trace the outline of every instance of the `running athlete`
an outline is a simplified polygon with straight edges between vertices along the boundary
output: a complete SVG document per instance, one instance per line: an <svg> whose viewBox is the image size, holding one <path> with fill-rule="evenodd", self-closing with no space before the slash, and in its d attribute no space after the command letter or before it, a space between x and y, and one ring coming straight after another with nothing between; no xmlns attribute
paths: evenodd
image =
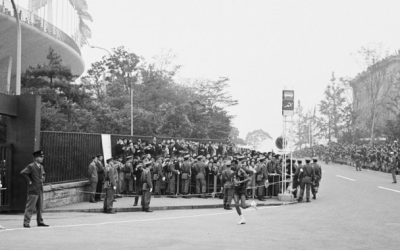
<svg viewBox="0 0 400 250"><path fill-rule="evenodd" d="M241 206L244 210L245 209L249 207L253 207L258 210L257 205L254 200L250 204L246 204L246 192L247 184L251 179L251 177L247 174L251 172L249 170L246 174L246 170L238 166L238 164L237 160L233 160L232 163L234 172L233 174L232 181L234 185L234 199L237 212L241 219L237 224L242 225L240 224L245 224L246 222L239 206L239 199L241 202Z"/></svg>

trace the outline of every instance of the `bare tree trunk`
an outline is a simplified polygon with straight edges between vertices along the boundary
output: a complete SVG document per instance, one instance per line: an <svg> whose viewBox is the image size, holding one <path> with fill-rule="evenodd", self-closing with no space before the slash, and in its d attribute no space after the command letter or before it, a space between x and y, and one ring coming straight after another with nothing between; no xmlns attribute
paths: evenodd
<svg viewBox="0 0 400 250"><path fill-rule="evenodd" d="M371 130L370 145L373 145L374 141L374 133L375 121L376 117L375 112L373 112L372 121Z"/></svg>

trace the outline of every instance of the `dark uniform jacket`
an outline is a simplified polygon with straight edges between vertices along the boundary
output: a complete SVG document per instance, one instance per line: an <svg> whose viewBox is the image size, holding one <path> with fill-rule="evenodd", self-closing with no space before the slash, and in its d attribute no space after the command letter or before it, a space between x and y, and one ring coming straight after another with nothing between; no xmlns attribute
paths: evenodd
<svg viewBox="0 0 400 250"><path fill-rule="evenodd" d="M116 186L116 170L113 169L115 168L109 167L105 172L105 177L106 181L111 185L106 185L105 188L112 188Z"/></svg>
<svg viewBox="0 0 400 250"><path fill-rule="evenodd" d="M307 164L303 167L302 178L302 182L305 183L311 183L312 180L314 180L315 176L314 170L311 164Z"/></svg>
<svg viewBox="0 0 400 250"><path fill-rule="evenodd" d="M34 163L31 163L24 169L20 173L27 183L32 182L32 185L28 185L28 195L39 195L42 191L43 193L43 184L45 177L45 173L42 165Z"/></svg>
<svg viewBox="0 0 400 250"><path fill-rule="evenodd" d="M315 178L317 180L321 180L322 178L322 173L321 166L319 164L315 163L313 163L314 168Z"/></svg>
<svg viewBox="0 0 400 250"><path fill-rule="evenodd" d="M104 179L105 173L103 164L99 161L98 160L95 164L96 166L98 177L98 181L100 181L100 182Z"/></svg>
<svg viewBox="0 0 400 250"><path fill-rule="evenodd" d="M224 188L226 188L226 185L225 184L232 184L232 179L233 171L229 168L225 169L222 173L222 182L224 185Z"/></svg>
<svg viewBox="0 0 400 250"><path fill-rule="evenodd" d="M92 162L89 166L88 173L88 177L90 182L93 183L98 182L98 177L97 168L95 162Z"/></svg>
<svg viewBox="0 0 400 250"><path fill-rule="evenodd" d="M141 176L141 180L143 184L146 183L147 183L147 189L142 189L145 190L150 190L148 189L153 188L151 176L151 171L148 169L144 169Z"/></svg>
<svg viewBox="0 0 400 250"><path fill-rule="evenodd" d="M257 164L256 168L256 172L257 176L256 177L257 179L264 180L268 178L268 172L267 167L264 163L261 163ZM259 177L260 176L262 177Z"/></svg>
<svg viewBox="0 0 400 250"><path fill-rule="evenodd" d="M198 162L194 165L194 166L196 174L196 179L200 179L205 178L205 172L206 164L204 162L200 161Z"/></svg>
<svg viewBox="0 0 400 250"><path fill-rule="evenodd" d="M125 165L124 169L125 175L124 174L124 179L132 179L133 171L133 166L132 162L128 161Z"/></svg>

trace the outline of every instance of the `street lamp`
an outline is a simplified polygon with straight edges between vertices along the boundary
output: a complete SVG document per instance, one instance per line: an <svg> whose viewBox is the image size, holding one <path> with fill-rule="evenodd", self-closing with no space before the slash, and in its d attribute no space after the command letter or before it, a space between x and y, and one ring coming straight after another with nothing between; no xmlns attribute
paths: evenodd
<svg viewBox="0 0 400 250"><path fill-rule="evenodd" d="M21 93L21 26L18 13L17 8L15 4L14 0L11 0L13 7L14 11L14 15L16 19L17 25L17 49L16 68L16 80L15 93L16 95L20 95Z"/></svg>

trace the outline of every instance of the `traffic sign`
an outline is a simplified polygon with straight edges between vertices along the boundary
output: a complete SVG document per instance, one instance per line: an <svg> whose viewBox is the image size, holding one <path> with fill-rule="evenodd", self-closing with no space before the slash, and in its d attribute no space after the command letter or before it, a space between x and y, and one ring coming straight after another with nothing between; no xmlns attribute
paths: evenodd
<svg viewBox="0 0 400 250"><path fill-rule="evenodd" d="M283 90L282 95L282 114L285 116L293 116L294 114L294 91L292 90Z"/></svg>

